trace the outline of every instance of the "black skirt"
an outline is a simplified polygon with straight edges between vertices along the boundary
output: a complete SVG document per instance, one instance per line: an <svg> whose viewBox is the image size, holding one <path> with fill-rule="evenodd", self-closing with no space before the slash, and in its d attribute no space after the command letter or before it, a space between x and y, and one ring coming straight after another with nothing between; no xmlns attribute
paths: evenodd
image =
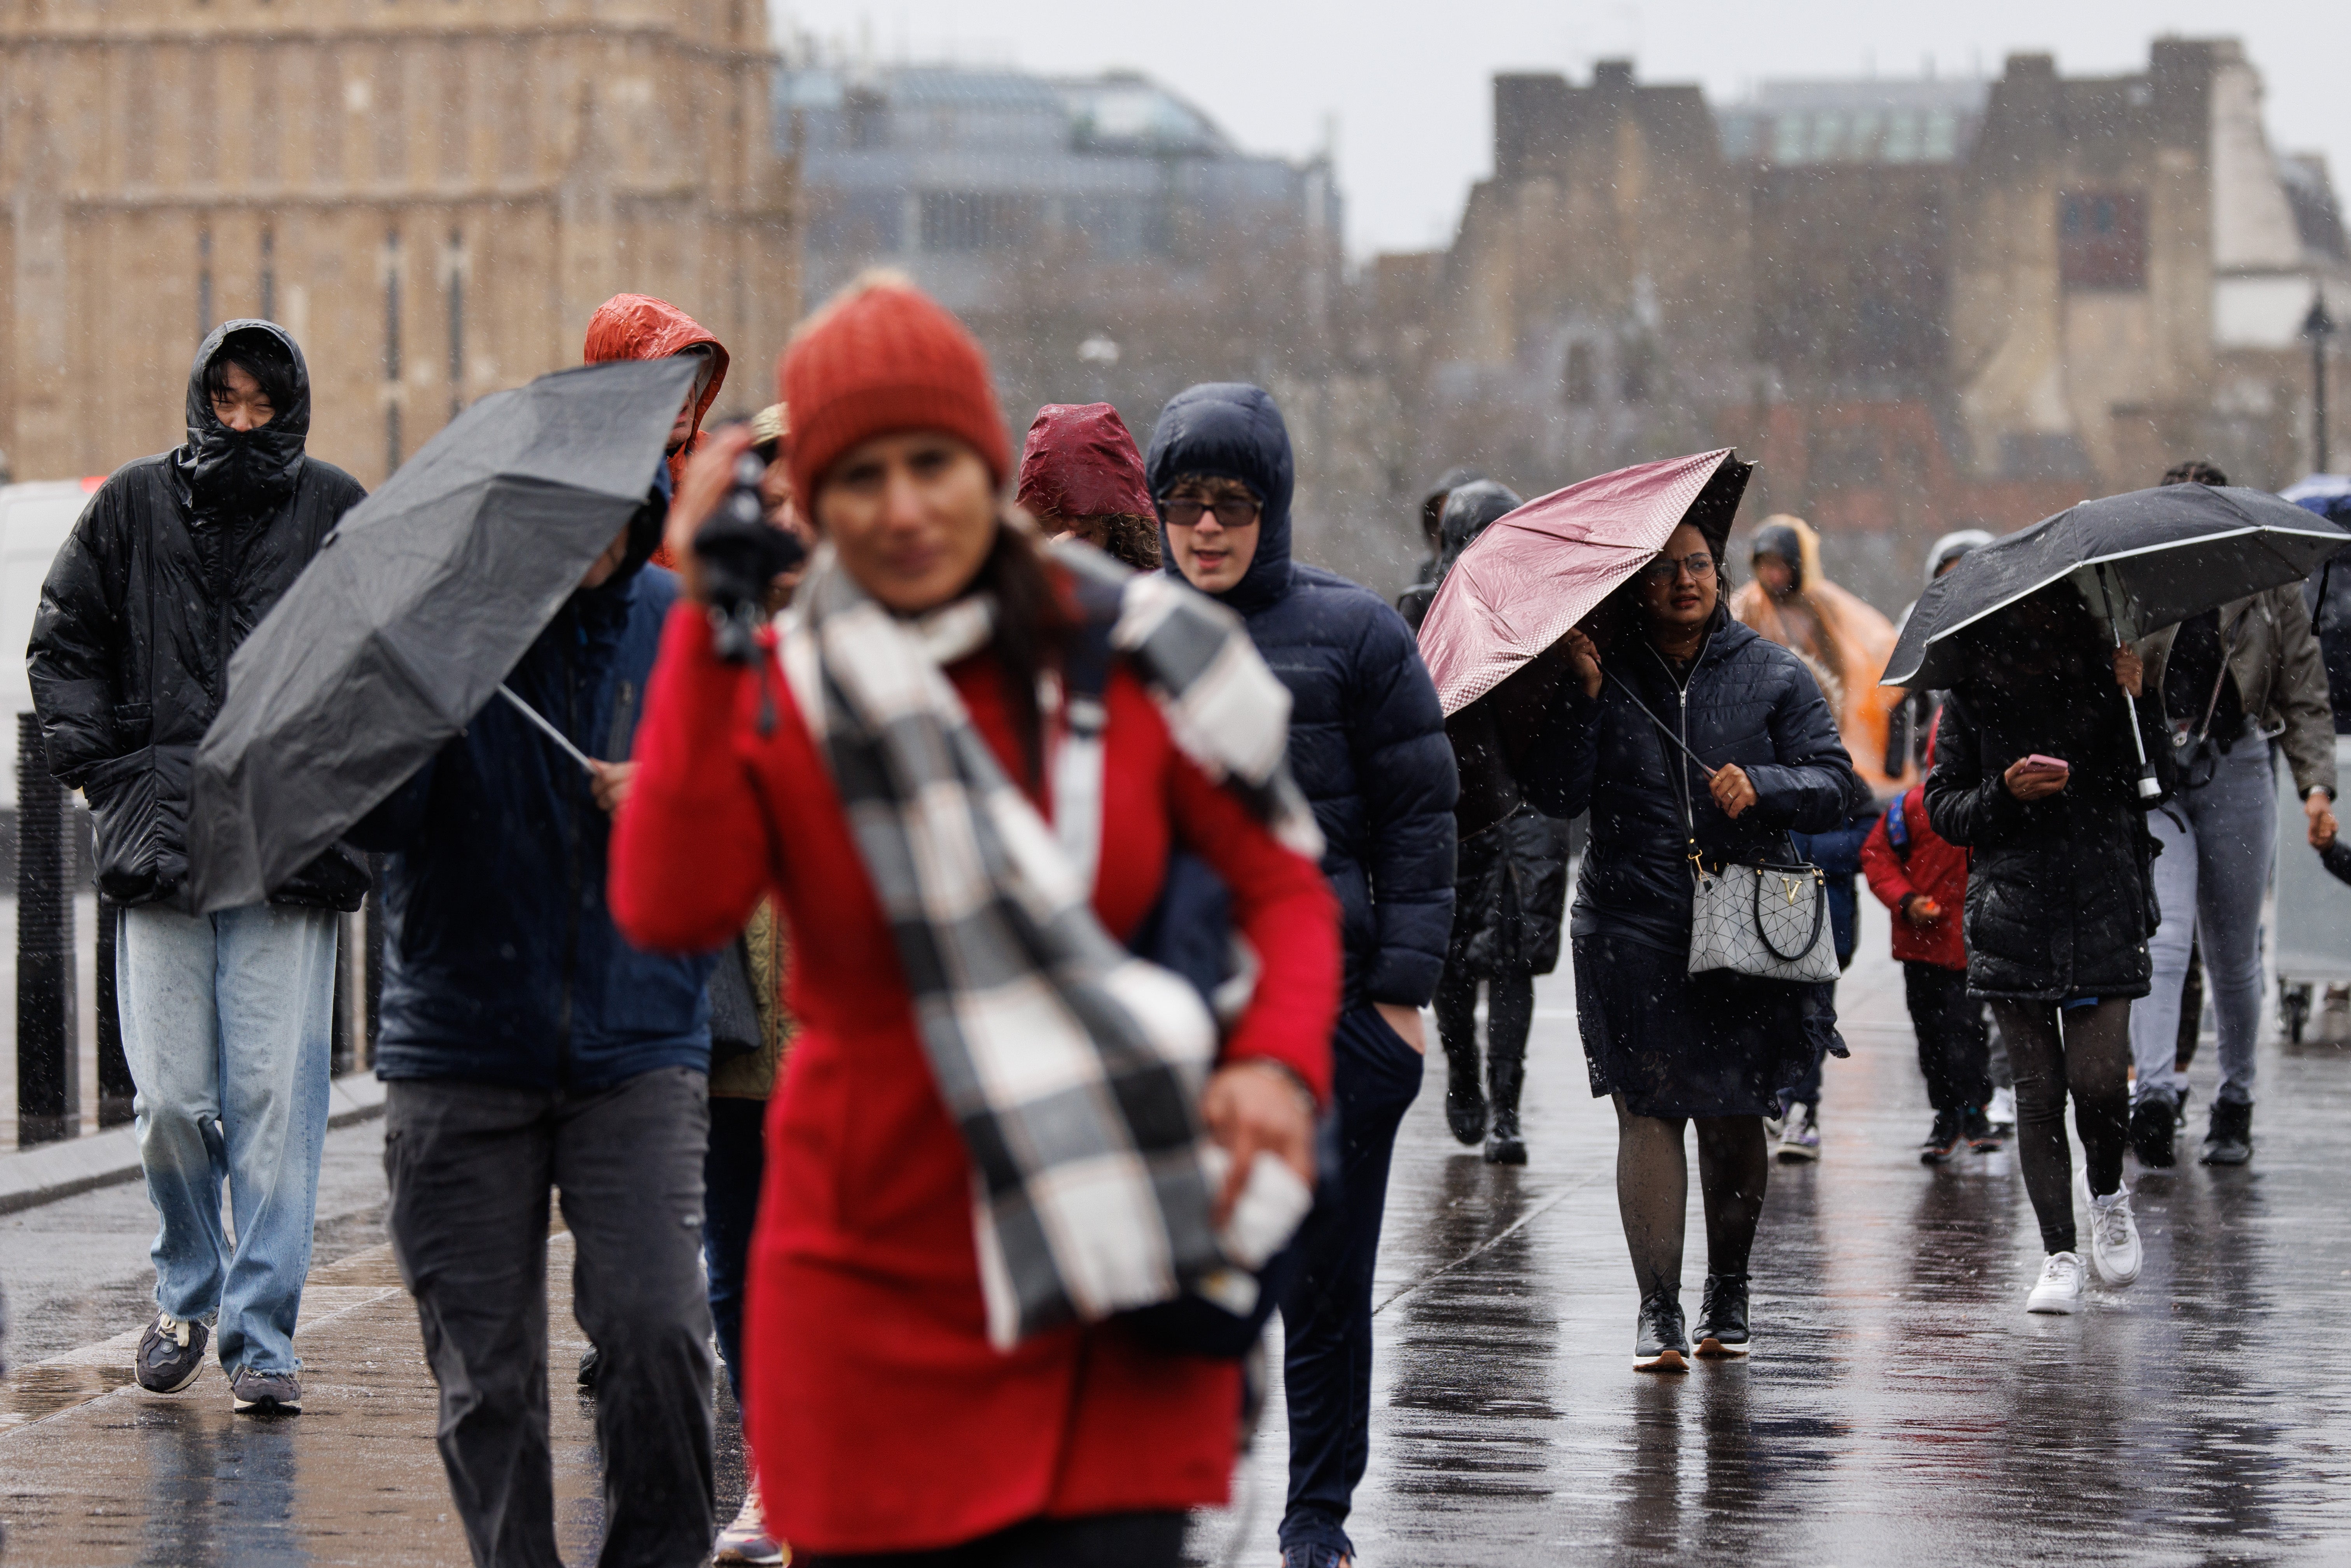
<svg viewBox="0 0 2351 1568"><path fill-rule="evenodd" d="M1630 1112L1656 1118L1778 1114L1780 1092L1802 1081L1834 1040L1834 987L1760 978L1725 970L1689 976L1685 956L1620 937L1576 936L1573 946L1578 1020L1594 1096L1622 1094Z"/></svg>

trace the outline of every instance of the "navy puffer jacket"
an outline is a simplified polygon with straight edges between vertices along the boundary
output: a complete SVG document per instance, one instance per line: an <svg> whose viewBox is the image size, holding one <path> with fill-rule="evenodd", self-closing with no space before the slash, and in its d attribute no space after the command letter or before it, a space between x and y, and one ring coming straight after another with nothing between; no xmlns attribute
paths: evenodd
<svg viewBox="0 0 2351 1568"><path fill-rule="evenodd" d="M1260 653L1293 695L1288 760L1327 841L1322 866L1342 907L1347 1007L1380 1002L1418 1007L1430 998L1445 960L1454 898L1456 768L1436 694L1410 630L1394 609L1365 587L1290 559L1291 451L1280 413L1264 390L1242 383L1211 383L1190 388L1169 403L1155 430L1146 467L1155 498L1180 476L1204 474L1235 478L1249 486L1262 505L1257 551L1240 582L1216 598L1241 614ZM1178 574L1163 533L1164 570Z"/></svg>
<svg viewBox="0 0 2351 1568"><path fill-rule="evenodd" d="M1711 861L1787 864L1797 861L1790 832L1826 832L1870 804L1869 791L1854 770L1830 709L1808 670L1794 654L1733 620L1719 606L1685 687L1645 639L1629 639L1604 658L1604 668L1633 690L1604 681L1598 697L1588 699L1573 679L1521 767L1520 786L1537 809L1562 819L1590 810L1590 836L1573 910L1572 931L1576 937L1606 935L1686 956L1692 917L1693 888L1684 802L1686 790L1699 852ZM1757 803L1733 821L1715 804L1700 770L1635 706L1635 696L1709 765L1739 764L1757 791Z"/></svg>
<svg viewBox="0 0 2351 1568"><path fill-rule="evenodd" d="M469 1078L528 1088L592 1092L660 1067L708 1068L710 958L648 953L632 946L613 925L606 898L609 822L580 768L503 700L493 700L416 775L352 832L353 843L390 852L384 873L386 967L376 1068L383 1079ZM627 758L665 617L679 591L670 572L632 565L651 551L650 535L625 574L598 589L575 593L508 675L507 684L591 758Z"/></svg>

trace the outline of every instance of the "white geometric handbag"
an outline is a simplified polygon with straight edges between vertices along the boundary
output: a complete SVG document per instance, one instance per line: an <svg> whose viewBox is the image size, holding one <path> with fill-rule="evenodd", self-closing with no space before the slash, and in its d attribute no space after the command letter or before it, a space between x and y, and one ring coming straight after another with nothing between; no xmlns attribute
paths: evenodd
<svg viewBox="0 0 2351 1568"><path fill-rule="evenodd" d="M1838 970L1823 873L1815 864L1751 865L1729 863L1712 869L1694 860L1695 888L1688 971L1692 975L1723 968L1768 978L1804 982L1835 980Z"/></svg>
<svg viewBox="0 0 2351 1568"><path fill-rule="evenodd" d="M1767 978L1812 983L1835 980L1839 972L1826 903L1824 874L1813 863L1750 865L1731 862L1709 869L1697 847L1693 806L1685 788L1677 788L1677 800L1684 809L1695 887L1687 972L1693 975L1724 969ZM1714 771L1620 679L1603 672L1650 721L1659 734L1710 777ZM1668 772L1682 775L1667 752Z"/></svg>

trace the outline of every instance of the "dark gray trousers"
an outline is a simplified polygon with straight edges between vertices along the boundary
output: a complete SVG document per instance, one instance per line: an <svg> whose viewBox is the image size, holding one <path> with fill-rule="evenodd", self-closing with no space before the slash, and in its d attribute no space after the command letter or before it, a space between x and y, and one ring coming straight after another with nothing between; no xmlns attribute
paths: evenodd
<svg viewBox="0 0 2351 1568"><path fill-rule="evenodd" d="M596 1396L606 1528L601 1568L689 1568L705 1561L714 1536L711 1326L700 1256L708 1111L705 1074L674 1067L645 1073L598 1092L578 1095L455 1080L393 1081L386 1097L385 1164L390 1187L388 1228L403 1280L416 1299L427 1357L441 1392L438 1444L476 1568L561 1568L554 1528L549 1416L546 1266L551 1188L557 1189L574 1245L574 1313L602 1355Z"/></svg>

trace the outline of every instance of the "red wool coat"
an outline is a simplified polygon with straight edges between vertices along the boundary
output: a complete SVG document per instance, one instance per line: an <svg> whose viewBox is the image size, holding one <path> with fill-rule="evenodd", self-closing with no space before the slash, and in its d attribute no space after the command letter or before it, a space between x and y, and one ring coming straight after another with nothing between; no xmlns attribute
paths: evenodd
<svg viewBox="0 0 2351 1568"><path fill-rule="evenodd" d="M1941 839L1928 823L1921 785L1914 785L1899 798L1907 842L1907 853L1896 846L1883 811L1861 848L1861 861L1873 894L1893 911L1891 954L1898 961L1919 961L1948 969L1965 970L1967 964L1962 925L1970 852ZM1933 900L1944 912L1937 920L1918 925L1901 914L1902 903L1914 893Z"/></svg>
<svg viewBox="0 0 2351 1568"><path fill-rule="evenodd" d="M918 1551L971 1539L1025 1518L1216 1504L1226 1497L1240 1397L1235 1364L1155 1352L1116 1323L1047 1333L1001 1354L987 1343L972 1231L969 1163L923 1055L895 948L820 753L778 671L769 686L778 713L770 735L758 736L758 681L716 660L700 610L683 604L670 622L637 740L638 774L612 841L611 909L622 932L653 948L706 948L729 938L771 887L792 925L789 1003L801 1029L768 1114L765 1186L750 1257L746 1318L747 1426L773 1524L799 1548L825 1553ZM1232 890L1235 921L1263 960L1257 998L1228 1042L1228 1057L1268 1056L1291 1066L1325 1097L1342 974L1335 905L1317 866L1288 851L1178 753L1146 690L1122 668L1109 685L1102 853L1094 905L1111 932L1131 934L1155 901L1169 844L1178 839L1212 863ZM1021 775L996 668L983 653L947 672L997 756Z"/></svg>

